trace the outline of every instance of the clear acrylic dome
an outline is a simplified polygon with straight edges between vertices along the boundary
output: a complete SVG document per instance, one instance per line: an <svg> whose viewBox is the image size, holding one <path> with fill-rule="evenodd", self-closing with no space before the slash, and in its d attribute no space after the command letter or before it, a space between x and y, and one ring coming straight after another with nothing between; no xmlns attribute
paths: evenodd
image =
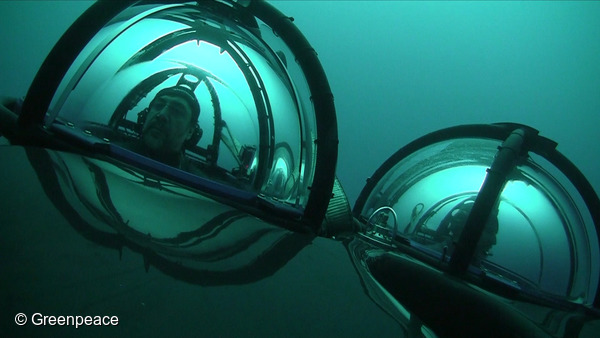
<svg viewBox="0 0 600 338"><path fill-rule="evenodd" d="M462 273L461 269L485 280L520 290L536 297L565 300L590 306L596 297L600 274L597 213L592 207L598 203L598 197L588 199L591 188L580 173L554 149L555 143L538 136L536 131L523 126L524 135L520 149L512 148L504 139L514 137L509 133L520 126L510 125L467 126L452 128L428 135L400 150L377 171L361 194L353 212L364 224L363 235L378 245L409 252L448 271ZM503 176L496 192L490 193L489 185L495 175ZM469 263L462 269L459 263L462 259ZM499 162L507 163L503 170ZM505 162L506 153L512 158Z"/></svg>
<svg viewBox="0 0 600 338"><path fill-rule="evenodd" d="M105 2L94 5L86 14L89 19L106 15L106 19L90 37L81 50L67 51L75 54L72 63L67 65L64 74L54 74L48 60L40 71L60 79L45 112L43 122L46 128L101 149L120 160L145 163L153 171L166 171L170 178L184 179L212 193L230 198L242 197L243 202L266 205L297 217L308 215L316 224L325 212L333 183L337 145L337 131L331 93L316 55L286 17L264 2L204 1L179 3L138 1L126 3ZM199 102L200 112L197 122L201 130L184 146L185 167L168 168L130 153L140 153L134 145L142 138L144 123L152 102L162 89L186 86ZM77 21L71 29L70 35L77 37L80 30L94 25ZM69 44L59 42L54 51L54 61L60 60L58 49ZM26 106L40 105L26 100ZM318 165L317 161L333 163Z"/></svg>

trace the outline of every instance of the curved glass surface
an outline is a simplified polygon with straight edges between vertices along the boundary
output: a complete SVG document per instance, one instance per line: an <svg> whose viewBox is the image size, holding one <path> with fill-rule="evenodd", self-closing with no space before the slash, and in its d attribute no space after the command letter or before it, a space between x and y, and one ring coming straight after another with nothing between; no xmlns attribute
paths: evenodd
<svg viewBox="0 0 600 338"><path fill-rule="evenodd" d="M135 161L140 157L127 155L129 151L147 156L172 167L157 165L158 171L175 169L185 171L206 180L220 182L221 186L252 193L262 199L274 201L301 212L306 205L309 186L314 175L315 136L310 133L315 127L315 115L305 78L286 44L277 37L269 27L256 19L239 16L233 6L216 2L192 2L180 4L145 4L141 2L127 8L100 30L79 55L63 79L52 101L45 120L46 126L85 140L104 145L122 160ZM185 142L180 157L175 161L163 161L163 157L147 155L159 152L144 151L145 127L153 117L153 104L163 89L183 87L192 92L200 107L197 123L200 129ZM271 47L271 42L280 47L276 50Z"/></svg>
<svg viewBox="0 0 600 338"><path fill-rule="evenodd" d="M483 278L539 297L564 300L589 305L593 303L598 285L600 251L598 245L598 234L588 209L570 180L545 158L531 152L525 157L520 159L510 173L479 237L468 271ZM426 260L447 268L483 183L502 142L498 140L478 138L456 138L427 145L400 160L382 175L366 199L363 208L355 211L364 225L363 233L366 238L381 246L413 253Z"/></svg>

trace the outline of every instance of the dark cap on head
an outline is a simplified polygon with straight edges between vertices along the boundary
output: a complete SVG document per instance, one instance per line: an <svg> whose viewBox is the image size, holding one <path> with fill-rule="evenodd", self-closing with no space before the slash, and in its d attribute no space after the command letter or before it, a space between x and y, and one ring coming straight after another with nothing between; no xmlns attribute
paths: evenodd
<svg viewBox="0 0 600 338"><path fill-rule="evenodd" d="M192 122L196 122L199 116L200 112L200 106L198 101L193 91L185 86L172 86L174 87L169 87L161 90L157 93L154 99L167 95L170 96L175 96L180 97L186 100L190 107L192 112Z"/></svg>

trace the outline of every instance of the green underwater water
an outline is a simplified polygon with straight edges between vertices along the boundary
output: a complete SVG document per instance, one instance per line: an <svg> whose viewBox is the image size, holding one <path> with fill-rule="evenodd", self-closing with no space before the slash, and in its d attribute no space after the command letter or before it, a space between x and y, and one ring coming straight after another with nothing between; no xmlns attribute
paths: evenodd
<svg viewBox="0 0 600 338"><path fill-rule="evenodd" d="M510 121L529 125L540 130L540 134L559 142L558 149L577 165L598 192L600 188L600 135L597 130L600 122L600 2L416 2L394 1L274 1L274 5L291 17L316 50L330 81L336 104L340 143L339 147L338 176L351 202L357 197L366 180L383 161L405 144L427 133L459 124L488 123Z"/></svg>
<svg viewBox="0 0 600 338"><path fill-rule="evenodd" d="M600 119L600 2L474 2L464 3L371 1L271 1L284 13L293 17L319 55L332 87L338 114L339 144L338 176L353 205L366 180L381 163L402 146L427 133L454 125L511 121L529 125L540 130L541 134L558 142L560 150L582 170L596 190L600 192L600 137L597 131ZM120 315L130 319L127 333L145 331L172 335L171 329L161 325L162 315L149 309L170 307L174 298L196 313L179 320L188 327L196 326L196 314L215 326L203 331L214 334L229 324L231 336L239 336L249 327L274 335L285 330L299 332L306 329L302 321L292 321L293 326L287 326L287 317L297 305L295 315L315 324L310 327L316 332L329 321L342 321L348 318L333 305L326 315L314 312L315 304L296 304L297 294L313 292L323 305L330 299L341 308L359 308L363 312L354 314L357 319L377 309L367 299L349 299L346 294L363 294L358 282L341 288L335 283L341 274L355 277L352 265L331 267L346 258L344 251L318 237L319 250L305 252L274 278L241 287L211 285L209 293L151 269L148 276L139 253L100 250L95 243L88 243L63 220L55 230L46 227L40 232L16 227L4 228L5 234L22 240L26 247L9 247L9 253L35 263L24 267L12 262L8 270L44 274L43 288L31 290L30 298L43 297L47 303L71 307L78 295L91 301L90 309L103 314L120 304ZM0 60L2 72L0 96L24 96L45 56L76 17L93 2L87 1L0 1L0 44L5 47ZM58 219L57 211L48 207L48 197L27 185L12 205L3 219L30 224L43 224L46 219ZM286 288L297 283L298 272L306 272L314 262L322 262L316 275L304 276L301 290ZM17 207L28 203L49 208L25 215L17 213ZM4 171L5 176L34 177L24 166ZM244 319L249 312L278 324L269 327ZM75 279L66 281L61 278L73 271L72 258L83 273ZM265 301L281 308L256 308L252 305ZM60 251L46 250L60 241L75 244L62 246ZM13 181L6 190L23 189L23 185ZM88 260L106 263L102 268L87 265ZM232 309L232 318L218 317L213 313L225 313ZM255 302L237 303L249 295ZM90 297L88 287L92 284L96 288ZM53 255L41 256L43 250L51 251ZM382 318L385 325L392 318Z"/></svg>
<svg viewBox="0 0 600 338"><path fill-rule="evenodd" d="M600 120L600 2L415 2L393 1L271 1L279 10L292 17L318 53L331 85L338 115L339 143L338 175L351 203L355 201L366 180L381 163L403 145L429 132L459 124L488 123L510 121L529 125L540 130L541 134L558 142L558 149L578 166L596 190L600 192L600 137L597 130ZM85 1L1 1L0 8L2 15L0 45L5 47L0 59L3 76L0 91L2 96L24 96L44 58L65 29L93 2Z"/></svg>

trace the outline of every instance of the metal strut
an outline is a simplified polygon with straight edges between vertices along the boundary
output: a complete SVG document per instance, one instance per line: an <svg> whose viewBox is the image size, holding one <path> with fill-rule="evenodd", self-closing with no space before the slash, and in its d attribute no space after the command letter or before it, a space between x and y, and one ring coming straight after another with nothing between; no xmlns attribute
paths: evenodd
<svg viewBox="0 0 600 338"><path fill-rule="evenodd" d="M465 226L457 243L449 264L450 273L460 274L466 271L470 263L475 252L476 247L485 227L487 221L492 210L495 206L505 184L508 175L516 165L517 159L521 156L523 144L525 143L526 133L524 129L520 128L512 132L501 145L491 166L487 171L486 177L481 188L479 193L476 198L472 209L467 219Z"/></svg>

